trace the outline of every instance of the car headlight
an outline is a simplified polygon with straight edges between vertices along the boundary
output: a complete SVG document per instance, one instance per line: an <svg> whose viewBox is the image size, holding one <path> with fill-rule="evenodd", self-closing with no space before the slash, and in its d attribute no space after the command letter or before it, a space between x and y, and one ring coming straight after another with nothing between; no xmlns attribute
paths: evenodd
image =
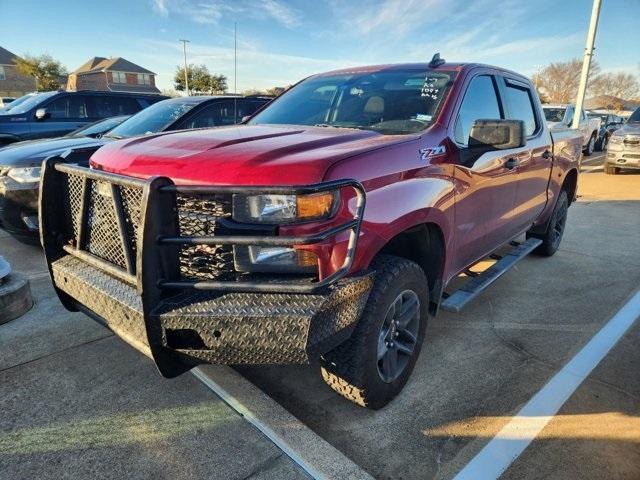
<svg viewBox="0 0 640 480"><path fill-rule="evenodd" d="M315 273L317 270L317 264L318 258L313 252L287 247L276 247L246 246L236 245L234 248L234 268L238 271L242 272L297 273Z"/></svg>
<svg viewBox="0 0 640 480"><path fill-rule="evenodd" d="M19 183L34 183L39 182L40 179L41 167L29 167L13 168L8 171L7 176Z"/></svg>
<svg viewBox="0 0 640 480"><path fill-rule="evenodd" d="M615 135L615 134L610 137L609 142L615 144L619 144L623 142L623 137L619 135Z"/></svg>
<svg viewBox="0 0 640 480"><path fill-rule="evenodd" d="M337 191L305 195L264 194L247 196L237 194L233 196L233 220L244 223L254 223L283 224L319 220L331 217L335 212L338 204L339 196Z"/></svg>

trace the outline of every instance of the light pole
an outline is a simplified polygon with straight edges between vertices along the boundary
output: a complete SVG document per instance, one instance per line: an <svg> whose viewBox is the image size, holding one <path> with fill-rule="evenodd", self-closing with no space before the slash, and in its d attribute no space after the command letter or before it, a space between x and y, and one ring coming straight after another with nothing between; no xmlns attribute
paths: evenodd
<svg viewBox="0 0 640 480"><path fill-rule="evenodd" d="M594 0L589 28L587 37L580 83L576 100L576 106L571 127L575 129L579 127L581 113L584 101L594 47L601 4L601 0Z"/></svg>
<svg viewBox="0 0 640 480"><path fill-rule="evenodd" d="M184 73L185 85L186 95L189 96L188 72L187 62L186 51L186 44L191 42L189 40L183 39L178 40L183 43L184 63Z"/></svg>

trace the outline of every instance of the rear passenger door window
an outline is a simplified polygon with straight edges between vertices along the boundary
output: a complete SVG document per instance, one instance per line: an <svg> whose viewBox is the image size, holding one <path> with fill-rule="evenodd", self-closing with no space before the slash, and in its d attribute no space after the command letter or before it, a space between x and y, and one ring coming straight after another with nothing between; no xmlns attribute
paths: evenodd
<svg viewBox="0 0 640 480"><path fill-rule="evenodd" d="M481 75L472 79L467 89L456 120L454 137L457 144L465 147L468 146L469 135L472 127L475 121L480 119L493 120L502 118L501 111L496 91L496 86L493 77L486 75Z"/></svg>
<svg viewBox="0 0 640 480"><path fill-rule="evenodd" d="M235 106L233 100L226 100L213 103L207 106L203 109L197 112L190 118L183 122L181 128L191 129L196 128L203 128L219 126L232 125L238 122L237 118L240 114L242 103L240 99Z"/></svg>
<svg viewBox="0 0 640 480"><path fill-rule="evenodd" d="M57 98L46 106L46 108L50 119L57 120L85 120L89 118L87 106L86 97L82 95L68 95Z"/></svg>
<svg viewBox="0 0 640 480"><path fill-rule="evenodd" d="M506 118L512 120L522 120L525 125L526 136L529 137L538 131L538 122L535 113L532 96L530 89L525 86L505 78L505 90Z"/></svg>
<svg viewBox="0 0 640 480"><path fill-rule="evenodd" d="M93 97L95 108L95 118L100 119L116 116L125 115L130 115L136 113L142 109L136 99L130 97L101 95Z"/></svg>

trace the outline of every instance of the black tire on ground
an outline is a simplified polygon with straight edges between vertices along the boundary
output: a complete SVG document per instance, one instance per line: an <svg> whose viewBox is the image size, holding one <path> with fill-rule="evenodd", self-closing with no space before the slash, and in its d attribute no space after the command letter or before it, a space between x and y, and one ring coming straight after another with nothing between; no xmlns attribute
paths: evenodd
<svg viewBox="0 0 640 480"><path fill-rule="evenodd" d="M596 146L596 150L601 152L606 150L606 149L608 142L608 137L609 136L605 135L597 142Z"/></svg>
<svg viewBox="0 0 640 480"><path fill-rule="evenodd" d="M0 284L0 325L17 318L30 310L33 304L29 281L21 275L16 273L10 273Z"/></svg>
<svg viewBox="0 0 640 480"><path fill-rule="evenodd" d="M592 134L588 143L585 149L584 150L584 155L586 156L590 156L593 154L595 147L596 137L595 133L593 134Z"/></svg>
<svg viewBox="0 0 640 480"><path fill-rule="evenodd" d="M614 166L608 165L610 164L605 163L604 166L604 173L607 174L615 175L619 173L619 168Z"/></svg>
<svg viewBox="0 0 640 480"><path fill-rule="evenodd" d="M532 252L538 255L549 257L553 255L559 247L564 233L568 210L569 202L566 190L561 190L546 230L543 234L538 234L531 232L527 232L526 238L538 238L542 240L542 244Z"/></svg>
<svg viewBox="0 0 640 480"><path fill-rule="evenodd" d="M409 260L389 255L381 255L372 262L376 277L369 298L362 315L351 337L345 342L323 356L321 363L321 373L326 383L338 393L357 404L373 409L382 408L402 390L413 369L424 338L427 320L429 295L426 275L420 266Z"/></svg>

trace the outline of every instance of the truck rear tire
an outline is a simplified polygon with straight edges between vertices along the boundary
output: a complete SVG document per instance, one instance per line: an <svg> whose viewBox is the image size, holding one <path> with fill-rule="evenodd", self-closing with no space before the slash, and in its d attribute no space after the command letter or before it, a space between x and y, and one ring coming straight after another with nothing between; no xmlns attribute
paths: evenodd
<svg viewBox="0 0 640 480"><path fill-rule="evenodd" d="M542 244L532 252L538 255L549 257L555 254L561 242L565 228L569 204L566 190L561 190L547 227L547 230L542 234L527 232L526 238L538 238L542 240Z"/></svg>
<svg viewBox="0 0 640 480"><path fill-rule="evenodd" d="M374 284L363 313L351 337L345 342L323 356L321 360L321 373L326 383L338 393L357 404L373 409L382 408L400 392L409 378L421 349L427 322L429 295L426 275L419 265L409 260L389 255L380 255L371 265L376 270Z"/></svg>
<svg viewBox="0 0 640 480"><path fill-rule="evenodd" d="M587 145L584 150L584 155L587 156L591 156L593 153L595 149L596 137L596 133L592 134Z"/></svg>

